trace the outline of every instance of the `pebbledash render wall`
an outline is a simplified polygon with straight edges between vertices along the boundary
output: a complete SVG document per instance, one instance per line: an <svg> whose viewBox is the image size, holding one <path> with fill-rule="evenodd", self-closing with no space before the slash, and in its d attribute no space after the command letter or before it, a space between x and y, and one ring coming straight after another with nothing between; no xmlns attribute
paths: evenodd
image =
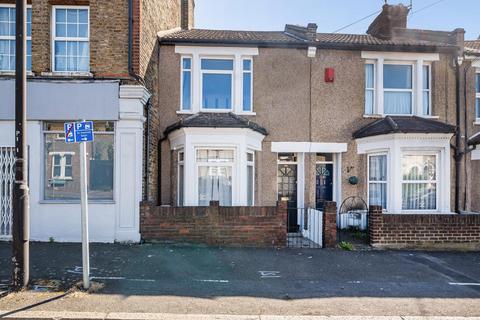
<svg viewBox="0 0 480 320"><path fill-rule="evenodd" d="M348 148L341 158L341 199L333 199L340 204L342 200L350 196L367 197L366 182L367 161L365 155L358 155L356 143L352 138L353 132L376 119L364 118L364 61L361 57L361 51L318 49L315 59L307 58L307 49L279 48L259 48L259 55L253 57L253 110L256 116L244 116L267 129L269 133L263 141L262 151L255 153L256 160L255 205L268 206L274 205L277 200L277 155L271 151L272 142L298 142L302 141L348 143ZM163 85L158 89L159 108L162 114L159 128L162 133L167 126L179 120L182 116L177 114L180 103L180 55L175 53L175 45L161 45L159 55L159 82ZM446 123L455 124L455 71L449 66L450 56L440 53L440 61L433 62L432 75L432 94L433 114ZM171 205L176 204L176 172L175 155L170 149L169 141L165 138L162 142L161 184L162 204ZM305 156L305 206L315 206L315 153L307 154ZM324 83L324 70L327 66L335 69L335 83ZM351 176L359 176L358 185L350 185L346 180ZM455 182L453 162L452 160L452 186ZM452 209L454 206L454 196L452 188Z"/></svg>
<svg viewBox="0 0 480 320"><path fill-rule="evenodd" d="M468 250L480 250L480 214L384 214L381 207L377 206L371 206L369 216L369 232L370 244L375 247L383 248L402 249L406 248L425 249L445 249Z"/></svg>

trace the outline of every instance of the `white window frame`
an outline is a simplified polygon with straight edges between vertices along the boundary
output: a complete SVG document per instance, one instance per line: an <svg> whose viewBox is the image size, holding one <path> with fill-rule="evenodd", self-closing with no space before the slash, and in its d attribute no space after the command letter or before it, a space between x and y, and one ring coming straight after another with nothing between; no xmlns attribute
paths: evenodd
<svg viewBox="0 0 480 320"><path fill-rule="evenodd" d="M180 78L181 76L180 97L180 110L183 112L190 112L192 109L192 104L193 96L192 98L193 82L193 58L190 56L186 55L181 57L181 71ZM188 110L184 108L183 94L184 76L184 72L186 71L190 72L190 106ZM185 69L183 63L185 59L190 59L190 69Z"/></svg>
<svg viewBox="0 0 480 320"><path fill-rule="evenodd" d="M428 91L429 99L428 114L423 114L423 110L425 106L423 106L423 101L422 104L422 114L427 117L432 116L432 68L432 64L430 63L424 63L422 67L422 82L421 87L422 91L422 102L423 100L423 94ZM428 89L424 89L423 86L423 67L428 67Z"/></svg>
<svg viewBox="0 0 480 320"><path fill-rule="evenodd" d="M185 191L185 153L183 149L182 149L178 151L178 155L177 176L177 204L178 206L182 206L184 205ZM183 184L184 185L180 186L180 175L181 171L183 174ZM180 201L180 193L184 194L183 195L182 200L184 201ZM182 191L180 187L184 187ZM182 155L182 157L179 156ZM182 169L180 168L183 167Z"/></svg>
<svg viewBox="0 0 480 320"><path fill-rule="evenodd" d="M61 5L53 5L51 13L52 18L51 21L51 28L52 32L51 37L51 69L53 73L63 75L90 75L91 52L90 43L90 29L91 25L90 12L90 6ZM89 52L88 71L57 71L55 68L55 41L70 41L87 42L89 46ZM79 37L56 37L56 9L75 9L79 10L86 9L87 11L88 26L87 31L87 38Z"/></svg>
<svg viewBox="0 0 480 320"><path fill-rule="evenodd" d="M232 202L231 206L234 206L234 199L237 191L236 187L237 183L236 180L237 156L237 152L236 148L228 146L215 146L211 146L199 147L194 147L194 153L195 173L194 181L195 187L195 201L197 206L199 206L199 187L198 183L199 175L199 167L230 167L232 174ZM199 150L219 150L232 151L233 155L233 160L229 162L219 162L197 161L197 155Z"/></svg>
<svg viewBox="0 0 480 320"><path fill-rule="evenodd" d="M400 171L401 169L400 178L400 186L401 200L403 204L403 184L412 184L431 183L436 185L436 190L435 209L413 209L409 210L402 207L402 212L408 213L417 212L437 212L439 209L439 197L441 184L440 173L439 171L440 167L440 160L439 162L440 155L438 152L430 151L403 151L400 156ZM435 172L436 180L404 180L402 168L403 168L403 158L406 156L435 156Z"/></svg>
<svg viewBox="0 0 480 320"><path fill-rule="evenodd" d="M401 89L389 88L385 88L382 82L382 93L384 97L386 92L411 93L411 112L403 114L391 114L384 112L385 115L398 116L407 116L415 114L415 98L416 100L415 93L416 82L415 75L415 62L395 61L384 61L384 65L390 65L409 66L411 67L412 87L411 89ZM383 99L384 103L384 111L385 109L385 99ZM383 81L385 77L385 73L384 72Z"/></svg>
<svg viewBox="0 0 480 320"><path fill-rule="evenodd" d="M375 113L376 105L376 77L377 79L376 72L376 65L374 61L366 61L365 64L364 69L365 87L365 97L364 114L366 115L370 115ZM373 66L373 87L367 87L366 74L366 68L365 68L368 64ZM372 109L372 113L367 113L366 106L366 92L369 91L373 92L373 99L372 104L373 102Z"/></svg>
<svg viewBox="0 0 480 320"><path fill-rule="evenodd" d="M200 59L200 104L200 108L201 112L232 112L235 106L234 101L235 74L235 57L223 56L201 56ZM221 108L217 109L211 108L206 108L203 104L203 74L212 74L227 75L231 75L231 88L230 92L231 96L231 108ZM201 65L203 60L227 60L232 61L232 70L206 70L202 69Z"/></svg>
<svg viewBox="0 0 480 320"><path fill-rule="evenodd" d="M259 54L258 47L230 47L218 46L220 47L203 46L175 45L175 52L181 56L188 56L192 57L192 106L191 110L182 110L182 105L179 106L177 114L194 114L200 112L212 112L216 113L225 112L232 112L241 115L255 115L254 109L253 92L253 77L254 61L253 57ZM202 91L201 58L214 59L221 59L222 57L234 60L233 76L232 83L233 87L232 98L232 109L208 109L202 108ZM252 59L252 89L251 111L247 112L243 111L243 59Z"/></svg>
<svg viewBox="0 0 480 320"><path fill-rule="evenodd" d="M251 58L243 58L242 61L242 82L241 80L242 88L242 112L248 113L253 111L253 59ZM250 109L248 110L244 110L244 104L245 104L243 92L244 90L243 86L244 84L244 78L245 74L250 74ZM250 61L250 70L244 70L243 65L244 61Z"/></svg>
<svg viewBox="0 0 480 320"><path fill-rule="evenodd" d="M476 70L475 77L474 86L475 84L475 103L474 107L475 117L475 124L480 124L480 111L479 109L477 114L476 106L478 100L480 106L480 92L477 92L477 85L477 81L480 82L480 73L480 69L477 68ZM479 87L480 85L480 83L478 85Z"/></svg>
<svg viewBox="0 0 480 320"><path fill-rule="evenodd" d="M65 173L67 165L66 162L66 156L69 155L72 157L72 162L69 166L73 168L73 157L75 154L75 152L50 152L49 154L52 158L52 172L51 177L52 179L65 180L71 180L74 178L71 176L66 176ZM60 166L60 176L55 176L54 171L56 167ZM60 157L60 163L59 165L55 165L54 160L55 155Z"/></svg>
<svg viewBox="0 0 480 320"><path fill-rule="evenodd" d="M439 53L420 53L398 52L363 51L362 50L361 56L366 64L375 63L375 87L376 91L375 95L374 110L373 114L364 114L364 117L385 117L384 108L383 68L385 64L413 64L412 77L413 95L412 114L395 114L390 116L416 116L428 118L439 118L431 114L434 109L433 103L431 96L433 91L431 78L432 62L441 60ZM430 77L430 107L429 105L430 115L423 115L423 97L422 93L423 73L423 65L429 65Z"/></svg>
<svg viewBox="0 0 480 320"><path fill-rule="evenodd" d="M246 163L247 167L247 175L248 173L248 167L251 167L252 169L252 204L250 205L248 205L248 200L247 202L247 206L254 206L255 204L255 152L251 150L248 150L247 153ZM248 155L250 155L252 156L252 160L250 162L248 159ZM247 195L247 200L248 198L248 184L246 189ZM249 179L245 180L248 181L248 180Z"/></svg>
<svg viewBox="0 0 480 320"><path fill-rule="evenodd" d="M390 183L389 178L390 180L389 163L389 155L388 151L380 151L382 152L369 153L367 156L367 203L369 207L370 205L370 184L373 183L377 183L386 184L386 207L381 209L385 212L388 212L388 209L390 205L390 195L389 197L390 192L389 187ZM384 181L371 181L370 178L370 157L372 157L373 156L385 156L386 158L386 178L388 178Z"/></svg>
<svg viewBox="0 0 480 320"><path fill-rule="evenodd" d="M45 180L46 176L45 151L45 140L47 134L57 134L57 138L57 139L64 140L64 138L58 138L58 137L66 132L58 130L47 130L44 125L46 123L51 122L46 120L42 126L42 139L41 152L42 156L41 165L42 169L41 174L41 186L40 184L41 203L79 203L80 200L52 199L45 199ZM104 200L95 199L89 200L89 203L111 203L116 201L116 180L118 175L116 171L117 167L117 155L116 151L117 143L116 135L117 129L117 122L114 122L114 131L93 131L94 135L113 135L113 146L114 150L113 157L113 174L112 199ZM65 153L70 151L59 151ZM103 122L101 119L99 122ZM95 127L95 120L94 125Z"/></svg>
<svg viewBox="0 0 480 320"><path fill-rule="evenodd" d="M11 36L0 36L0 40L15 41L15 35ZM16 8L15 4L0 4L0 8L7 8L14 9ZM15 72L15 65L13 69L5 70L1 70L0 68L0 73L14 74ZM27 5L27 12L32 10L32 6L31 5ZM26 40L31 42L32 38L33 37L27 35ZM31 73L31 69L29 70L27 65L27 73ZM33 11L32 13L32 20L33 18ZM28 19L28 15L27 14L26 19ZM30 21L30 24L32 24L32 21ZM27 32L26 29L25 32ZM32 57L32 55L29 56ZM27 52L27 47L26 50ZM28 57L28 52L27 55Z"/></svg>

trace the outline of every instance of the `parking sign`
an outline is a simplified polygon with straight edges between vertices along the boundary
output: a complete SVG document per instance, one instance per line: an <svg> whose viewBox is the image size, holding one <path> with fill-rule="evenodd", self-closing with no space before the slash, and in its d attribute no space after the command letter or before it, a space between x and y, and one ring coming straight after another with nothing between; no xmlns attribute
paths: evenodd
<svg viewBox="0 0 480 320"><path fill-rule="evenodd" d="M75 123L75 141L78 142L85 142L92 141L94 140L93 129L93 122L91 121L85 121L83 122L79 122Z"/></svg>
<svg viewBox="0 0 480 320"><path fill-rule="evenodd" d="M68 143L74 143L75 141L74 123L64 123L65 138L65 142Z"/></svg>

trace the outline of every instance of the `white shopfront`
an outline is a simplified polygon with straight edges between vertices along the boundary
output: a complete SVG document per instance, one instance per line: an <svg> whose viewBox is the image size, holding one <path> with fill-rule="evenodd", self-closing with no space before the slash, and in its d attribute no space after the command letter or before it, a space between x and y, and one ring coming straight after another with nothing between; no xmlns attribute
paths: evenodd
<svg viewBox="0 0 480 320"><path fill-rule="evenodd" d="M142 86L123 86L117 81L45 81L29 81L27 102L29 164L30 210L30 239L36 241L81 242L81 235L79 190L78 145L65 145L63 133L63 122L84 119L94 121L95 141L88 146L88 163L90 218L90 238L92 242L136 242L140 241L139 224L139 204L142 194L142 174L144 107L150 95ZM14 145L14 123L13 118L14 102L13 80L1 80L0 85L0 93L7 98L1 102L0 113L0 146L7 150ZM4 226L0 239L10 239L8 222L11 217L11 206L4 205L0 212ZM7 183L3 181L0 187L4 192L0 193L0 197L8 203ZM0 172L5 177L7 172Z"/></svg>

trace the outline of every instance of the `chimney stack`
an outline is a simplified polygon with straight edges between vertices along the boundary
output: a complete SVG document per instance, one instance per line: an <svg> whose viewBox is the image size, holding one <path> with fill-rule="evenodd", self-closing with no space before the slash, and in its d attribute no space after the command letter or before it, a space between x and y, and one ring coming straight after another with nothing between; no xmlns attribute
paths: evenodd
<svg viewBox="0 0 480 320"><path fill-rule="evenodd" d="M181 17L180 26L182 30L188 30L190 26L190 0L180 0L181 2Z"/></svg>
<svg viewBox="0 0 480 320"><path fill-rule="evenodd" d="M382 10L382 11L371 24L368 29L366 33L378 38L385 40L391 40L393 35L393 30L396 28L400 28L405 29L407 26L407 17L410 9L402 4L394 5L384 4Z"/></svg>

